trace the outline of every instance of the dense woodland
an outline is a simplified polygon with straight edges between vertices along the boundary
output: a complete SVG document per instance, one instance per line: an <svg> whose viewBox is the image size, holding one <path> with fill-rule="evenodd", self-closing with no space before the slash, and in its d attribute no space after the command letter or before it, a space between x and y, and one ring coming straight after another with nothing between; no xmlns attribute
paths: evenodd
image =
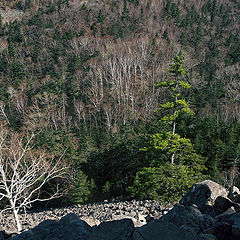
<svg viewBox="0 0 240 240"><path fill-rule="evenodd" d="M0 127L11 136L24 139L32 133L36 135L32 143L33 151L43 152L47 153L46 157L62 158L62 164L69 166L66 178L60 184L65 193L63 197L47 204L56 206L108 199L147 199L152 198L167 202L176 200L195 182L208 177L229 187L233 184L240 185L238 180L240 161L240 98L239 61L240 57L239 24L240 2L235 0L141 0L90 0L86 1L76 0L9 0L2 3L2 15L0 19ZM171 70L174 66L173 58L178 55L184 56L184 73L179 77L190 85L181 90L181 96L193 114L181 111L175 119L168 119L168 123L162 121L166 113L157 110L169 103L172 107L171 93L175 90L160 87L178 77ZM164 147L173 121L180 143L178 150L174 151L169 147ZM22 12L21 19L7 22L3 14L7 9ZM40 194L47 194L50 185L45 185ZM154 136L158 138L158 147L151 145ZM179 161L170 162L173 154Z"/></svg>

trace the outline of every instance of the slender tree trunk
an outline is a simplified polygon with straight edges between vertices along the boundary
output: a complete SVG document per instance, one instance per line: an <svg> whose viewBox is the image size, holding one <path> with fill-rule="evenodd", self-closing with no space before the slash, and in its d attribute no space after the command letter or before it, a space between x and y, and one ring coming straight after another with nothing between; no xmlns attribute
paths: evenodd
<svg viewBox="0 0 240 240"><path fill-rule="evenodd" d="M173 121L173 130L172 131L173 135L175 135L176 127L176 121ZM175 157L175 153L173 153L171 157L171 164L174 164Z"/></svg>
<svg viewBox="0 0 240 240"><path fill-rule="evenodd" d="M171 164L174 164L175 156L174 152L171 157Z"/></svg>
<svg viewBox="0 0 240 240"><path fill-rule="evenodd" d="M19 219L18 211L15 209L14 208L13 212L15 220L17 227L18 232L21 232L22 228L22 226Z"/></svg>
<svg viewBox="0 0 240 240"><path fill-rule="evenodd" d="M175 156L174 152L171 157L171 164L174 164ZM174 120L173 127L173 136L175 134L176 124L176 123Z"/></svg>
<svg viewBox="0 0 240 240"><path fill-rule="evenodd" d="M16 224L18 233L21 232L22 228L22 226L19 219L18 211L15 206L13 201L11 199L10 202L12 209L13 214Z"/></svg>

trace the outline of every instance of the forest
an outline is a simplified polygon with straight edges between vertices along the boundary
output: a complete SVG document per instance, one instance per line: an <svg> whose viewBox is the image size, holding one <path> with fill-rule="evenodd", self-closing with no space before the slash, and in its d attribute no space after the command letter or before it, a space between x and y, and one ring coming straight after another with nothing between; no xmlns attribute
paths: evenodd
<svg viewBox="0 0 240 240"><path fill-rule="evenodd" d="M87 202L120 199L155 199L165 204L177 201L194 183L204 179L211 179L220 183L229 188L234 185L240 186L239 172L240 162L240 95L239 62L240 58L239 25L240 2L235 0L161 0L104 0L100 1L66 0L9 0L0 2L0 185L0 207L4 208L8 201L1 185L5 178L2 172L4 165L10 176L16 170L9 170L8 161L18 158L20 171L13 179L18 180L35 166L46 166L42 175L36 178L41 187L29 195L29 199L40 198L50 200L42 202L33 201L28 207L73 205ZM49 198L54 185L63 194L56 199ZM52 179L48 178L56 164L60 167ZM24 192L29 190L27 185Z"/></svg>

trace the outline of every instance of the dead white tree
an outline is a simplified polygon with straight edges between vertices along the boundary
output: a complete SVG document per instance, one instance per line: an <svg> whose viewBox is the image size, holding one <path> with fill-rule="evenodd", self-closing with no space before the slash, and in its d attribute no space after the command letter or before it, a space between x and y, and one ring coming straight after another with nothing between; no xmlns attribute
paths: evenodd
<svg viewBox="0 0 240 240"><path fill-rule="evenodd" d="M7 123L8 124L10 125L10 123L6 114L5 109L5 105L1 100L0 103L0 116L3 116Z"/></svg>
<svg viewBox="0 0 240 240"><path fill-rule="evenodd" d="M7 135L0 131L0 201L4 200L7 204L1 212L8 211L10 210L13 214L18 232L22 231L22 226L18 214L21 209L25 210L31 206L35 201L46 201L63 195L59 188L58 184L56 184L46 197L41 198L41 190L43 186L53 180L56 180L64 176L66 168L62 164L62 157L57 160L53 158L48 158L46 154L41 151L33 150L32 145L33 135L27 139L27 140L19 137Z"/></svg>

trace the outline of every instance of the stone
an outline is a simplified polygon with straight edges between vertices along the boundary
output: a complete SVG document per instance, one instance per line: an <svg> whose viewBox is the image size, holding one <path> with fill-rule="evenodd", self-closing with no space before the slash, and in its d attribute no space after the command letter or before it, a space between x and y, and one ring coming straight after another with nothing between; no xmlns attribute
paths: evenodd
<svg viewBox="0 0 240 240"><path fill-rule="evenodd" d="M235 186L234 186L230 188L229 191L228 198L229 198L234 201L234 198L238 195L240 195L240 191L239 188L238 188Z"/></svg>
<svg viewBox="0 0 240 240"><path fill-rule="evenodd" d="M149 214L148 214L145 219L146 219L146 223L150 222L150 221L154 220L153 216L152 216Z"/></svg>
<svg viewBox="0 0 240 240"><path fill-rule="evenodd" d="M125 218L129 218L133 220L135 226L139 227L146 223L143 218L139 219L138 214L145 216L150 216L149 220L153 219L160 218L165 207L163 209L158 201L148 200L140 201L135 200L131 201L125 201L123 202L117 201L105 203L102 202L84 205L78 205L65 208L51 209L41 209L29 211L25 216L23 212L19 214L21 220L23 224L23 230L31 229L37 226L39 223L49 219L58 221L64 216L69 213L74 213L79 216L82 220L86 221L90 226L98 225L104 221L119 220ZM17 232L14 219L10 213L3 213L3 216L0 215L0 230L5 230L9 232ZM137 213L134 218L129 216L129 212L133 211ZM167 207L170 208L171 204Z"/></svg>
<svg viewBox="0 0 240 240"><path fill-rule="evenodd" d="M39 224L39 225L32 229L28 231L22 233L11 239L12 240L56 240L60 239L65 240L88 240L88 236L91 232L92 230L90 226L76 215L72 213L71 213L62 218L59 222L55 220L47 220Z"/></svg>
<svg viewBox="0 0 240 240"><path fill-rule="evenodd" d="M228 221L228 220L232 215L236 213L235 209L233 208L235 207L232 207L230 208L226 211L219 215L215 216L216 221L221 222Z"/></svg>
<svg viewBox="0 0 240 240"><path fill-rule="evenodd" d="M90 218L90 217L89 217L84 216L80 218L86 222L86 223L92 227L92 226L99 225L101 223L98 219L94 218Z"/></svg>
<svg viewBox="0 0 240 240"><path fill-rule="evenodd" d="M76 214L70 213L63 217L59 222L62 232L62 236L63 236L65 240L69 239L70 240L78 240L79 238L82 239L87 239L88 235L90 234L92 230L90 226L84 221L77 216Z"/></svg>
<svg viewBox="0 0 240 240"><path fill-rule="evenodd" d="M142 224L146 224L147 222L147 218L146 220L147 215L143 215L140 213L138 213L137 216L138 223L139 222Z"/></svg>
<svg viewBox="0 0 240 240"><path fill-rule="evenodd" d="M9 233L3 230L4 231L0 231L0 240L5 240L9 239L14 236L18 234L14 233Z"/></svg>
<svg viewBox="0 0 240 240"><path fill-rule="evenodd" d="M237 194L233 196L232 199L234 202L239 203L240 203L240 194Z"/></svg>
<svg viewBox="0 0 240 240"><path fill-rule="evenodd" d="M46 220L42 222L39 225L32 229L28 231L22 233L10 239L13 240L41 240L45 238L53 231L57 229L58 227L58 222L54 220Z"/></svg>
<svg viewBox="0 0 240 240"><path fill-rule="evenodd" d="M240 213L236 213L234 214L229 218L229 222L233 225L239 225L240 227Z"/></svg>
<svg viewBox="0 0 240 240"><path fill-rule="evenodd" d="M113 221L103 222L99 225L94 228L92 233L88 238L87 240L124 240L130 237L132 234L134 230L134 225L132 220L130 219L121 219L123 220L119 220Z"/></svg>
<svg viewBox="0 0 240 240"><path fill-rule="evenodd" d="M179 227L183 225L188 226L192 228L196 231L198 232L202 229L212 226L215 222L214 218L208 215L203 214L199 211L197 207L193 206L185 206L178 204L176 204L167 214L160 218L161 220L173 223L174 224Z"/></svg>
<svg viewBox="0 0 240 240"><path fill-rule="evenodd" d="M217 183L210 180L206 180L199 183L194 184L191 189L186 196L183 197L180 202L183 205L191 205L195 204L199 209L202 213L206 213L208 214L212 212L212 208L214 204L216 199L218 196L227 197L228 193L226 189L222 186Z"/></svg>
<svg viewBox="0 0 240 240"><path fill-rule="evenodd" d="M224 212L225 212L230 208L235 206L235 203L230 200L230 199L226 197L218 196L215 201L213 208L213 210L212 214L215 216L223 213Z"/></svg>
<svg viewBox="0 0 240 240"><path fill-rule="evenodd" d="M226 222L218 222L213 226L203 231L203 233L208 234L210 234L215 235L218 240L231 240L233 238L232 231L232 225L230 223Z"/></svg>
<svg viewBox="0 0 240 240"><path fill-rule="evenodd" d="M164 221L158 220L154 220L149 223L148 224L136 229L133 234L132 239L133 240L184 240L203 240L197 234L193 232L189 232L183 229L178 228L177 226L171 223Z"/></svg>

